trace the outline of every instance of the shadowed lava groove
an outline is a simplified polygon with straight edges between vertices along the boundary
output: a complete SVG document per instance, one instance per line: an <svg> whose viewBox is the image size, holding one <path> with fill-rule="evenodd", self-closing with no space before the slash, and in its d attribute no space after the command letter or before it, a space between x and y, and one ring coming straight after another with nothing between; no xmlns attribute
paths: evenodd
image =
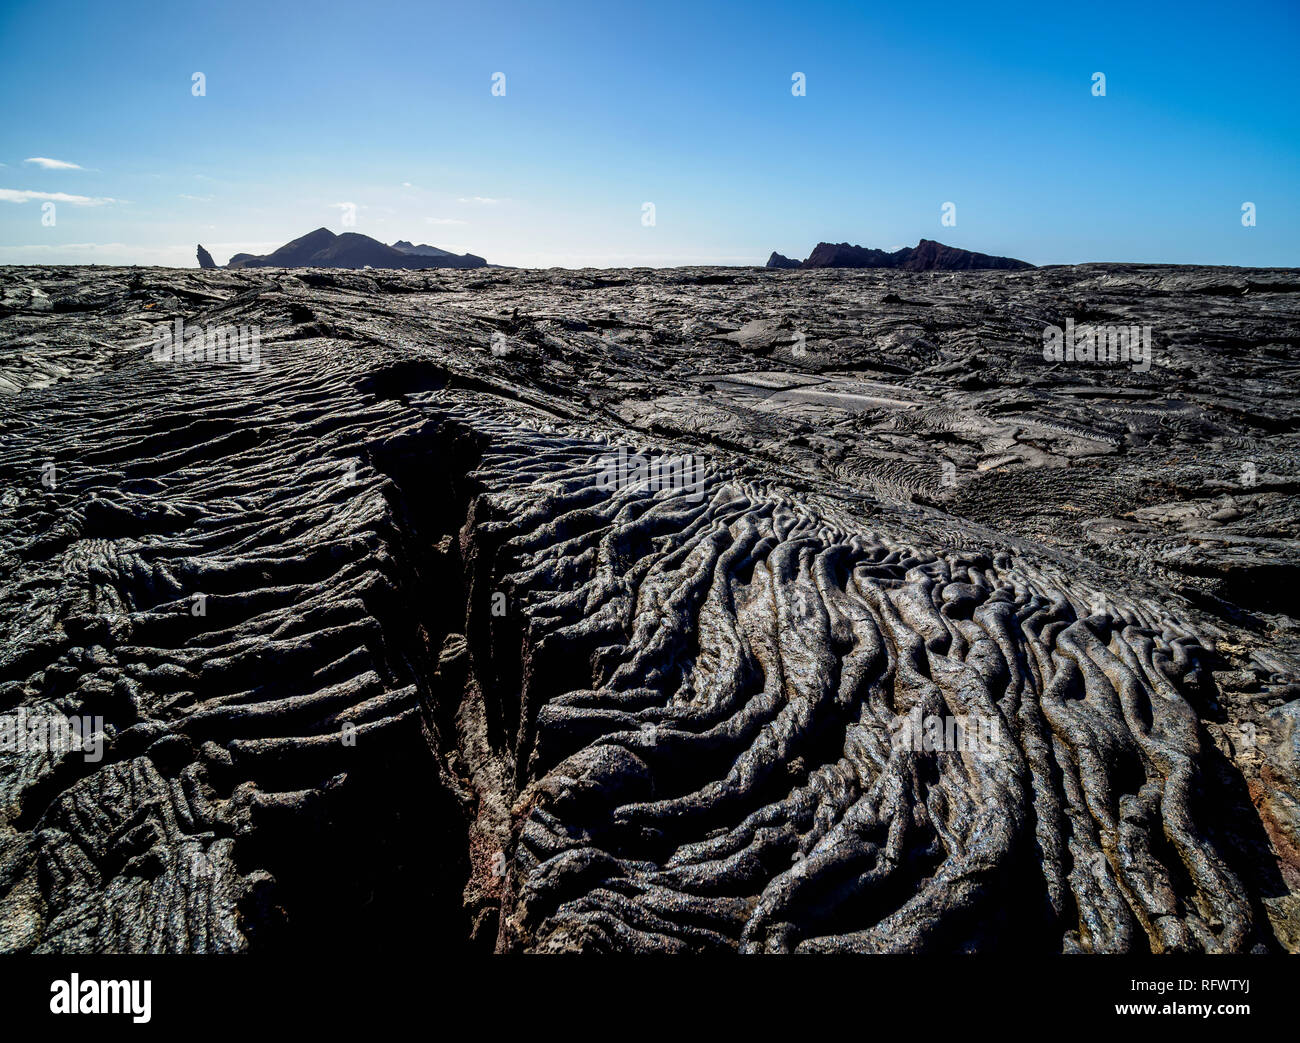
<svg viewBox="0 0 1300 1043"><path fill-rule="evenodd" d="M1293 271L1093 265L954 275L872 270L452 271L0 268L0 713L102 718L103 758L72 750L0 750L0 951L291 951L421 936L444 951L957 952L1279 951L1300 949L1300 640L1295 619L1299 283ZM1044 361L1042 330L1069 320L1152 326L1151 369ZM155 329L180 318L187 328L259 327L258 366L152 360ZM698 460L698 484L653 490L597 478L617 449ZM978 750L896 742L899 719L991 721Z"/></svg>

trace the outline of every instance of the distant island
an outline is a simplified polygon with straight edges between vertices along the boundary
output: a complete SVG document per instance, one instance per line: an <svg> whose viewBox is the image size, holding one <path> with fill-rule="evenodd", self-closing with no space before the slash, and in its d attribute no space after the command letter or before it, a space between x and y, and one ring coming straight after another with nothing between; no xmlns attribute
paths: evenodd
<svg viewBox="0 0 1300 1043"><path fill-rule="evenodd" d="M234 254L224 267L231 269L289 267L412 269L448 268L465 269L492 267L484 258L470 253L458 254L431 245L399 240L390 245L360 233L336 234L323 226L288 243L266 255ZM848 268L877 268L913 271L1017 270L1035 267L1026 261L960 249L924 238L914 247L888 251L843 243L819 242L807 258L801 261L773 252L765 265L770 268L793 269ZM219 268L209 252L199 243L196 253L200 268Z"/></svg>
<svg viewBox="0 0 1300 1043"><path fill-rule="evenodd" d="M988 269L1012 270L1027 269L1035 267L1025 261L964 250L923 238L916 247L906 248L891 252L843 243L818 243L806 260L801 261L773 252L766 263L769 268L805 269L828 268L883 268L916 271L950 271Z"/></svg>
<svg viewBox="0 0 1300 1043"><path fill-rule="evenodd" d="M388 245L360 233L335 233L322 227L288 243L267 255L235 254L224 267L231 269L269 267L374 268L401 269L454 268L468 269L485 267L489 264L484 258L471 254L457 254L429 245L416 245L404 240ZM200 243L196 252L201 269L219 267Z"/></svg>

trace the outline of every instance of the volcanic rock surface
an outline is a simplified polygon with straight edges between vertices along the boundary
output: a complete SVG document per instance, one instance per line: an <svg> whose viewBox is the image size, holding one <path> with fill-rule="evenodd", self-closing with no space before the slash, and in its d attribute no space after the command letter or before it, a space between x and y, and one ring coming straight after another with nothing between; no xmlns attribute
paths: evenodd
<svg viewBox="0 0 1300 1043"><path fill-rule="evenodd" d="M101 717L102 759L74 750L0 749L0 951L349 951L416 937L433 950L680 952L1273 951L1300 949L1300 634L1296 617L1300 278L1294 271L1094 265L1009 272L678 270L341 272L333 269L0 268L0 714ZM1151 368L1044 361L1043 329L1067 321L1151 325ZM180 318L188 331L257 330L253 362L186 350L156 362L156 335ZM987 723L978 747L898 741L900 720ZM610 460L692 461L654 487L610 477Z"/></svg>

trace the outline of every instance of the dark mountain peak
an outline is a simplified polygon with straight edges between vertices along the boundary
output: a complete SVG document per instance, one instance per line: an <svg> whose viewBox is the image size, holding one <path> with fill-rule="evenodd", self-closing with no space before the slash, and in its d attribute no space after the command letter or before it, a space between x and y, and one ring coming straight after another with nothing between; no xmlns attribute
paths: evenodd
<svg viewBox="0 0 1300 1043"><path fill-rule="evenodd" d="M302 245L314 245L328 243L339 237L327 227L320 227L290 242L285 246Z"/></svg>
<svg viewBox="0 0 1300 1043"><path fill-rule="evenodd" d="M796 259L789 258L774 251L767 261L766 267L774 268L791 269L801 267L802 262Z"/></svg>
<svg viewBox="0 0 1300 1043"><path fill-rule="evenodd" d="M914 271L995 269L1012 270L1031 268L1029 263L1012 258L989 255L948 246L933 240L922 239L900 266L905 269Z"/></svg>
<svg viewBox="0 0 1300 1043"><path fill-rule="evenodd" d="M197 258L200 268L209 269L217 267L210 253L200 244L197 246Z"/></svg>
<svg viewBox="0 0 1300 1043"><path fill-rule="evenodd" d="M849 268L898 268L905 258L901 256L910 252L906 249L891 253L883 250L852 245L846 242L835 244L823 242L817 245L801 267L808 268L842 267Z"/></svg>
<svg viewBox="0 0 1300 1043"><path fill-rule="evenodd" d="M327 228L321 227L287 243L270 254L259 256L239 254L231 258L227 268L275 267L293 267L421 269L438 267L477 268L487 266L486 259L470 254L458 255L430 246L416 246L405 241L389 246L369 236L355 232L336 234Z"/></svg>
<svg viewBox="0 0 1300 1043"><path fill-rule="evenodd" d="M453 257L457 255L445 250L426 244L416 245L408 241L400 240L392 244L393 248L408 254L420 256L445 257Z"/></svg>
<svg viewBox="0 0 1300 1043"><path fill-rule="evenodd" d="M340 237L326 227L320 227L292 241L280 249L292 246L303 247L317 247L332 243Z"/></svg>
<svg viewBox="0 0 1300 1043"><path fill-rule="evenodd" d="M1026 262L1011 258L989 255L948 246L933 240L922 238L915 247L890 252L846 243L819 242L807 259L800 264L775 253L769 259L767 267L838 268L888 268L914 271L995 269L1014 270L1034 267Z"/></svg>

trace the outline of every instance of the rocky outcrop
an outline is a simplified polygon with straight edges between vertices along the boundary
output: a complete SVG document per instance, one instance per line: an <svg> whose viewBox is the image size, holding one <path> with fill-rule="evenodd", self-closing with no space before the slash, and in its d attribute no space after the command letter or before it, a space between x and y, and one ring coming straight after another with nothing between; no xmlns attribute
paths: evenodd
<svg viewBox="0 0 1300 1043"><path fill-rule="evenodd" d="M210 253L200 244L197 246L197 258L200 269L209 269L217 267Z"/></svg>
<svg viewBox="0 0 1300 1043"><path fill-rule="evenodd" d="M997 270L1018 270L1034 267L1027 262L958 249L927 239L921 239L917 246L890 252L842 243L819 243L805 261L797 262L773 252L766 267L841 268L880 268L913 271L958 271L982 269Z"/></svg>
<svg viewBox="0 0 1300 1043"><path fill-rule="evenodd" d="M1299 562L1294 272L1100 265L1017 272L806 271L798 280L756 268L554 272L0 268L0 715L94 720L103 755L33 746L0 752L0 951L369 951L418 935L437 951L620 952L1146 952L1280 950L1298 945L1295 735L1300 639L1293 607L1247 576ZM1151 324L1158 332L1150 368L1045 360L1042 327L1067 321ZM224 362L211 351L159 351L178 319L188 330L260 330L259 350Z"/></svg>
<svg viewBox="0 0 1300 1043"><path fill-rule="evenodd" d="M405 240L399 240L390 245L394 248L404 253L424 256L451 257L457 256L450 252L425 244L417 245Z"/></svg>
<svg viewBox="0 0 1300 1043"><path fill-rule="evenodd" d="M488 262L472 254L457 255L431 247L389 246L370 237L357 233L336 234L323 227L286 244L268 255L236 254L227 264L228 268L290 267L423 269L430 268L481 268Z"/></svg>
<svg viewBox="0 0 1300 1043"><path fill-rule="evenodd" d="M438 259L437 267L460 268L478 268L487 266L486 259L468 253L460 255L425 244L415 245L407 241L399 241L392 244L393 248L407 255Z"/></svg>
<svg viewBox="0 0 1300 1043"><path fill-rule="evenodd" d="M776 252L772 252L765 266L771 268L781 268L786 269L799 268L803 262L796 259L792 259L784 256Z"/></svg>
<svg viewBox="0 0 1300 1043"><path fill-rule="evenodd" d="M817 245L801 266L807 268L899 268L911 252L908 248L894 252L851 245L847 243L834 244L822 242Z"/></svg>
<svg viewBox="0 0 1300 1043"><path fill-rule="evenodd" d="M932 240L921 239L899 266L905 270L914 271L1014 270L1021 270L1034 267L1027 262L1007 257L994 256L947 246Z"/></svg>

